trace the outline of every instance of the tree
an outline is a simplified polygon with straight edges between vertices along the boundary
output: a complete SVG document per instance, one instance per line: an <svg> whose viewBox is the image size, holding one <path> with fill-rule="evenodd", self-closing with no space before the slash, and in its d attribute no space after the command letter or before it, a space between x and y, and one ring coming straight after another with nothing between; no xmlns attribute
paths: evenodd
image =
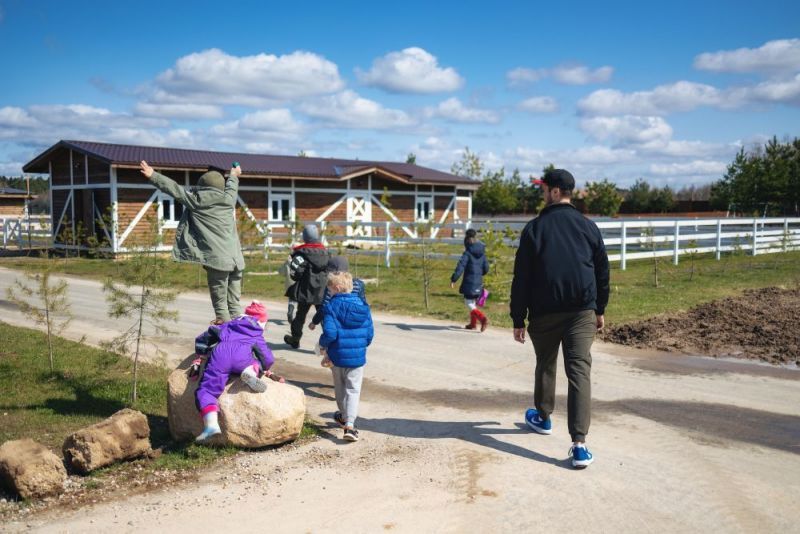
<svg viewBox="0 0 800 534"><path fill-rule="evenodd" d="M629 209L632 213L643 213L648 211L650 202L650 185L640 177L630 189L628 190L627 201Z"/></svg>
<svg viewBox="0 0 800 534"><path fill-rule="evenodd" d="M104 285L104 290L109 307L109 316L116 319L123 318L133 319L131 326L124 332L106 344L107 348L119 354L133 355L132 403L136 404L138 396L138 366L139 358L149 335L146 329L151 329L158 335L167 336L175 333L166 324L177 321L178 312L169 308L177 296L177 292L170 289L171 283L166 279L167 261L158 254L157 247L160 241L157 230L157 222L153 222L151 217L150 231L132 244L132 256L125 261L120 263L116 277L118 281L108 277Z"/></svg>
<svg viewBox="0 0 800 534"><path fill-rule="evenodd" d="M673 193L669 186L665 186L662 188L651 189L648 207L648 211L654 213L665 213L670 211L675 207L675 202Z"/></svg>
<svg viewBox="0 0 800 534"><path fill-rule="evenodd" d="M616 186L607 179L597 182L590 182L587 186L586 197L586 204L590 213L606 216L613 216L617 214L624 197L618 193Z"/></svg>
<svg viewBox="0 0 800 534"><path fill-rule="evenodd" d="M522 182L520 175L519 170L515 169L511 179L517 189L517 206L523 213L534 212L538 211L539 204L542 202L543 195L540 187L532 183L533 178L531 175L527 183Z"/></svg>
<svg viewBox="0 0 800 534"><path fill-rule="evenodd" d="M410 152L407 156L406 163L416 165L416 155L412 152Z"/></svg>
<svg viewBox="0 0 800 534"><path fill-rule="evenodd" d="M483 175L484 166L478 155L470 151L466 146L460 160L451 166L451 173L456 175L474 179L477 180Z"/></svg>
<svg viewBox="0 0 800 534"><path fill-rule="evenodd" d="M381 204L387 209L391 209L391 199L392 195L389 191L387 186L384 186L382 194L379 200Z"/></svg>
<svg viewBox="0 0 800 534"><path fill-rule="evenodd" d="M52 259L46 258L45 269L41 272L24 274L29 283L16 279L12 287L7 288L7 299L16 304L22 313L30 317L37 323L46 327L48 353L51 373L55 371L53 344L53 338L61 333L71 321L72 317L67 293L68 285L65 280L51 283ZM41 304L37 305L32 304L27 300L32 297L37 298Z"/></svg>
<svg viewBox="0 0 800 534"><path fill-rule="evenodd" d="M519 182L504 179L504 169L501 168L498 172L487 172L474 196L475 207L478 212L491 214L493 216L499 213L510 213L517 209L519 203L518 192Z"/></svg>
<svg viewBox="0 0 800 534"><path fill-rule="evenodd" d="M304 157L302 158L308 157L306 152L304 150L300 150L298 154L297 153L297 157Z"/></svg>

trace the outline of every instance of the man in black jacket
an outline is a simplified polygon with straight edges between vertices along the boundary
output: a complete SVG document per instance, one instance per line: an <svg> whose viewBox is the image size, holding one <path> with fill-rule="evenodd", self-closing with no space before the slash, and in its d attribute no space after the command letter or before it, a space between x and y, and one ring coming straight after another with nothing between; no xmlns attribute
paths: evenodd
<svg viewBox="0 0 800 534"><path fill-rule="evenodd" d="M514 329L514 339L523 344L525 340L525 319L529 320L528 329L536 355L534 407L525 411L526 424L537 433L548 434L552 432L551 414L554 407L558 348L562 346L568 380L568 427L573 443L570 453L572 465L577 468L584 468L593 462L593 457L585 444L591 416L591 347L596 331L604 327L604 314L609 295L609 264L601 233L596 225L577 211L570 201L575 184L573 176L566 170L555 169L547 172L540 181L546 205L538 217L529 222L521 233L519 248L516 254L510 306Z"/></svg>
<svg viewBox="0 0 800 534"><path fill-rule="evenodd" d="M319 231L316 225L310 224L305 226L302 235L304 243L294 248L292 254L289 269L291 279L295 281L287 290L285 296L298 303L295 315L291 322L291 334L284 336L284 341L293 348L297 349L303 334L303 328L309 309L313 305L317 308L322 304L327 281L327 267L330 256L329 252L320 241Z"/></svg>

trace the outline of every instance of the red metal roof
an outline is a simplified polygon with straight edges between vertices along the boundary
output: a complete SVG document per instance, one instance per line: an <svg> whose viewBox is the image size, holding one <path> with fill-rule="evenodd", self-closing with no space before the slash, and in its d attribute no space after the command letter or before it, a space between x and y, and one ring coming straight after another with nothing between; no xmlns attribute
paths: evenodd
<svg viewBox="0 0 800 534"><path fill-rule="evenodd" d="M61 140L22 167L24 172L47 173L49 156L59 148L69 148L114 165L137 165L143 159L156 168L175 168L206 169L210 167L229 170L232 162L237 161L241 164L244 176L279 176L302 177L317 179L338 179L344 175L350 175L359 169L380 168L405 178L411 183L477 186L477 181L413 164L389 162L290 156L252 154L114 144L80 141Z"/></svg>

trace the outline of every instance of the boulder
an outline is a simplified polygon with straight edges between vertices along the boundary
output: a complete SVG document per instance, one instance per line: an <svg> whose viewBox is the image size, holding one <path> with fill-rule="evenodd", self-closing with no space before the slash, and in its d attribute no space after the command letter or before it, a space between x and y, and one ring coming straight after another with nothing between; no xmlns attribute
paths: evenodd
<svg viewBox="0 0 800 534"><path fill-rule="evenodd" d="M96 424L78 431L66 438L62 448L67 464L77 471L84 474L101 467L120 461L136 458L147 454L152 450L149 439L150 431L146 416L142 413L131 409L124 409L117 412L110 417Z"/></svg>
<svg viewBox="0 0 800 534"><path fill-rule="evenodd" d="M30 439L22 439L13 441L7 441L0 448L0 478L9 488L24 498L38 498L61 493L67 476L62 459L52 452L46 447Z"/></svg>
<svg viewBox="0 0 800 534"><path fill-rule="evenodd" d="M300 435L305 417L305 396L303 390L293 385L280 383L264 378L260 379L268 384L264 393L255 393L240 380L238 376L232 375L219 400L220 413L219 418L222 434L214 438L214 444L227 444L245 448L255 448L292 441ZM177 442L192 439L201 433L203 425L195 403L195 392L199 384L198 380L189 380L189 371L193 357L188 357L170 375L168 381L168 418L171 435Z"/></svg>

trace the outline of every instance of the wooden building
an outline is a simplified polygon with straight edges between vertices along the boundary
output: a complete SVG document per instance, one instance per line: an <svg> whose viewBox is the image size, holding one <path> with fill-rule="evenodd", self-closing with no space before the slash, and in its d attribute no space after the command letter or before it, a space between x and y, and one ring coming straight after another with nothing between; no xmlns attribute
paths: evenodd
<svg viewBox="0 0 800 534"><path fill-rule="evenodd" d="M228 170L234 160L240 162L239 215L250 220L265 239L284 233L294 224L321 223L347 221L339 228L352 238L386 236L384 222L391 222L392 231L414 237L418 222L429 222L435 225L467 221L472 217L472 195L480 184L473 180L413 164L322 158L246 154L61 140L22 167L24 172L49 174L52 232L57 247L85 246L70 244L80 229L108 243L110 252L126 252L126 246L148 230L147 215L155 212L167 250L181 215L182 206L153 187L139 171L139 162L144 159L159 172L186 186L196 185L198 178L209 169ZM452 236L452 229L433 229L434 237ZM327 235L334 233L331 226Z"/></svg>
<svg viewBox="0 0 800 534"><path fill-rule="evenodd" d="M0 187L0 218L20 218L27 215L27 205L34 198L30 194L23 190L9 187Z"/></svg>

